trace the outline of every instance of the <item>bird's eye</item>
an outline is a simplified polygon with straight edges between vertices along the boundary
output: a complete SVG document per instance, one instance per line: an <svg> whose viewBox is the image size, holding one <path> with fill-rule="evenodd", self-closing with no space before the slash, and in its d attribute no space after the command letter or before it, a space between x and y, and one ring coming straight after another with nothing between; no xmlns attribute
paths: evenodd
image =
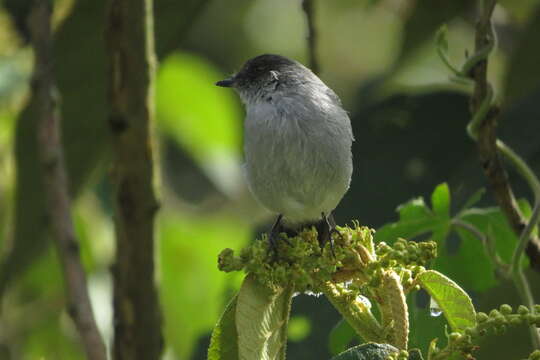
<svg viewBox="0 0 540 360"><path fill-rule="evenodd" d="M261 65L260 65L256 67L256 71L259 72L261 72L265 70L265 67Z"/></svg>

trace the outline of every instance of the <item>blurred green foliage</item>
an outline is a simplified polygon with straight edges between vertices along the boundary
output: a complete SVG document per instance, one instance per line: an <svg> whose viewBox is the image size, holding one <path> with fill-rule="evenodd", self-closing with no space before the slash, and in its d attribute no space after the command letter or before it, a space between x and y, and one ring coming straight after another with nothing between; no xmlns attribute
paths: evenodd
<svg viewBox="0 0 540 360"><path fill-rule="evenodd" d="M203 58L188 54L174 53L169 56L161 63L156 83L156 103L158 126L188 152L202 169L218 188L226 193L233 193L237 190L239 181L241 176L240 172L241 126L238 120L241 116L238 105L233 93L224 91L213 84L223 75L215 67Z"/></svg>
<svg viewBox="0 0 540 360"><path fill-rule="evenodd" d="M467 101L461 89L447 83L444 67L438 62L433 45L434 32L443 21L450 27L450 56L458 63L464 59L463 49L472 49L474 24L471 1L454 1L438 7L431 1L345 0L341 1L315 1L322 77L340 96L351 114L356 140L354 147L355 173L349 193L335 213L339 224L358 218L361 223L379 229L377 237L432 237L439 243L440 255L434 267L456 281L472 296L478 310L489 309L498 297L513 305L520 303L512 288L496 276L480 242L464 230L451 231L449 223L456 216L471 223L494 238L501 257L507 261L516 239L488 192L482 199L472 194L485 184L473 145L466 139ZM238 68L245 59L264 52L275 52L305 61L305 23L299 2L285 0L191 1L155 0L156 49L159 62L156 85L156 143L162 151L159 192L163 206L158 222L158 276L165 323L167 359L205 359L211 329L242 279L218 272L215 257L224 246L239 249L269 225L243 196L246 192L241 173L242 109L234 94L212 85ZM79 359L83 357L78 337L64 309L63 283L54 249L47 245L34 144L32 106L29 85L32 61L24 30L27 0L4 0L0 12L0 243L3 255L0 284L5 286L0 317L0 354L9 353L11 359ZM64 139L78 235L100 329L110 343L112 318L109 267L114 256L112 223L106 176L110 154L106 119L108 110L103 35L105 0L55 0L55 69L61 100ZM517 149L538 173L540 166L539 79L540 49L537 44L540 20L540 6L536 0L521 1L503 0L494 18L499 38L499 51L490 63L490 75L502 96L501 137ZM288 358L328 358L357 340L342 321L338 326L339 317L322 298L299 296L294 298ZM408 301L415 330L411 335L411 345L423 347L435 336L444 337L444 318L430 316L427 296L420 295ZM528 346L527 337L520 333L480 349L487 359L507 351L507 344L521 354ZM530 196L522 182L510 171L518 197ZM183 193L175 189L187 179L195 179ZM441 187L431 196L433 188L446 181L450 187ZM520 204L526 214L529 206L524 200ZM400 203L398 220L392 210ZM196 200L181 194L198 193ZM475 199L459 211L471 196ZM431 197L430 205L422 199Z"/></svg>

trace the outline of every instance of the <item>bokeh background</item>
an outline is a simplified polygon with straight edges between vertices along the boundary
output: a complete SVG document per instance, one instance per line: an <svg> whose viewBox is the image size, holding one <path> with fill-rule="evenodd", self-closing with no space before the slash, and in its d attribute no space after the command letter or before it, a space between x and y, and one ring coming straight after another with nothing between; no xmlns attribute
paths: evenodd
<svg viewBox="0 0 540 360"><path fill-rule="evenodd" d="M162 205L158 218L158 278L167 344L165 359L205 359L209 335L224 306L238 288L243 275L220 273L216 265L217 254L225 247L239 249L268 228L272 219L251 197L241 177L243 108L232 90L215 87L213 83L239 69L246 59L264 53L278 53L308 64L306 44L307 27L300 0L154 0L157 59L155 144L159 169L158 190ZM334 214L339 225L355 219L375 229L397 219L396 206L412 198L429 195L438 183L449 182L453 209L459 209L465 200L486 184L473 142L466 137L465 127L469 117L467 91L448 80L448 73L436 55L433 36L443 22L449 26L450 59L460 64L473 49L475 2L468 0L316 0L315 13L320 77L340 96L351 117L356 141L353 146L355 171L351 188ZM83 359L79 338L64 308L63 283L55 251L46 235L42 196L38 182L33 120L25 112L33 60L24 25L28 1L2 0L0 11L0 242L3 260L0 270L2 309L0 316L0 359ZM99 327L110 342L112 333L110 265L115 257L108 171L111 154L106 119L108 110L104 35L105 0L56 0L54 12L55 32L55 71L61 101L63 140L66 151L76 225ZM540 172L540 2L536 0L503 0L493 15L499 42L497 51L490 57L489 75L503 109L498 134ZM511 284L497 278L486 269L482 251L467 253L462 240L452 235L439 251L447 264L446 273L471 293L477 309L486 311L500 303L520 304ZM289 359L325 359L330 356L329 333L341 318L324 298L302 295L294 298L288 349ZM478 358L505 359L527 357L530 338L522 327L483 345ZM425 346L435 336L444 337L444 317L430 317L427 297L420 294L409 301L419 319L411 340L413 345ZM509 170L518 197L531 197L521 178ZM536 297L540 298L538 273L529 273ZM491 207L495 204L488 190L481 204Z"/></svg>

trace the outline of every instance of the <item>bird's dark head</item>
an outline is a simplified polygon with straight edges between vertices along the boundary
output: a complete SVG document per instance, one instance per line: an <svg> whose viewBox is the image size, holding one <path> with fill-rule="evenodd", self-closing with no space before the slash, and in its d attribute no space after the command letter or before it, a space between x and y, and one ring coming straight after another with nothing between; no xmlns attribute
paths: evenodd
<svg viewBox="0 0 540 360"><path fill-rule="evenodd" d="M251 59L246 62L238 73L229 78L216 83L217 86L228 87L232 87L241 93L245 91L254 91L274 85L280 82L287 82L288 79L295 74L307 70L304 66L297 62L279 55L269 54L264 54Z"/></svg>

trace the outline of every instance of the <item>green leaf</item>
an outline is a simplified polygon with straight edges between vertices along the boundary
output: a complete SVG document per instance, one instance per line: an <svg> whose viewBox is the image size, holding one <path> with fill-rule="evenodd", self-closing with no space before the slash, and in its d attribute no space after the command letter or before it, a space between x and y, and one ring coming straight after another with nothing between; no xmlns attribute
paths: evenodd
<svg viewBox="0 0 540 360"><path fill-rule="evenodd" d="M447 183L442 183L436 187L432 194L431 200L433 211L436 215L442 218L446 219L450 217L450 192Z"/></svg>
<svg viewBox="0 0 540 360"><path fill-rule="evenodd" d="M426 233L432 233L433 239L441 245L444 241L450 229L450 192L446 182L437 186L431 196L433 211L426 205L422 197L413 199L399 206L397 210L399 213L399 221L394 223L385 224L383 227L379 228L375 234L375 241L394 242L398 237L402 237L410 239Z"/></svg>
<svg viewBox="0 0 540 360"><path fill-rule="evenodd" d="M484 196L485 192L485 188L480 188L471 195L467 200L460 211L460 214L466 210L470 208L480 201L483 196Z"/></svg>
<svg viewBox="0 0 540 360"><path fill-rule="evenodd" d="M437 225L438 221L433 215L431 211L426 205L423 198L415 198L401 205L396 209L399 213L399 221L394 223L389 223L378 229L375 235L375 241L378 242L382 241L389 242L393 242L399 237L407 238L410 239L417 236L431 231Z"/></svg>
<svg viewBox="0 0 540 360"><path fill-rule="evenodd" d="M335 355L346 350L351 341L356 338L356 334L354 330L346 320L342 319L332 328L329 337L329 349L331 354Z"/></svg>
<svg viewBox="0 0 540 360"><path fill-rule="evenodd" d="M496 285L497 281L494 275L494 269L489 260L485 255L485 251L481 242L470 233L456 227L455 230L461 239L459 242L459 247L456 253L449 253L443 249L440 250L440 256L437 257L433 268L449 276L466 288L481 292L486 290Z"/></svg>
<svg viewBox="0 0 540 360"><path fill-rule="evenodd" d="M528 200L523 198L518 200L518 204L522 214L526 219L530 218L532 214L532 209L531 205ZM532 234L537 236L538 234L538 226L535 226L532 232Z"/></svg>
<svg viewBox="0 0 540 360"><path fill-rule="evenodd" d="M434 214L438 219L439 223L434 227L432 236L433 240L439 244L443 243L450 229L450 192L447 183L442 183L436 187L432 194L431 199L432 206Z"/></svg>
<svg viewBox="0 0 540 360"><path fill-rule="evenodd" d="M472 224L485 234L491 229L497 252L502 259L507 262L510 262L513 254L514 249L518 241L518 238L511 227L509 225L505 216L501 211L499 207L490 207L486 208L472 208L465 211L461 214L460 218L464 221ZM523 201L519 201L520 208L527 210L526 209L526 205L521 204ZM479 240L474 238L477 243Z"/></svg>
<svg viewBox="0 0 540 360"><path fill-rule="evenodd" d="M432 215L431 210L427 206L424 201L423 197L418 197L398 206L397 210L400 216L400 219L405 220L412 220Z"/></svg>
<svg viewBox="0 0 540 360"><path fill-rule="evenodd" d="M442 51L447 52L448 50L448 41L447 36L448 32L448 28L446 24L442 24L444 25L440 26L436 33L435 40L436 38L436 46L440 48Z"/></svg>
<svg viewBox="0 0 540 360"><path fill-rule="evenodd" d="M476 319L474 307L470 298L456 283L442 274L433 270L429 270L418 275L417 280L420 284L439 305L445 316L450 326L453 331L462 331L468 327L472 327L476 325Z"/></svg>
<svg viewBox="0 0 540 360"><path fill-rule="evenodd" d="M479 239L468 231L457 227L454 229L461 239L458 254L436 258L436 269L450 276L464 286L479 291L485 291L498 284L499 280L495 275L495 268L493 263L487 256L483 245ZM487 208L470 208L462 211L457 217L461 220L474 226L480 231L488 236L495 244L496 252L504 262L510 263L518 238L509 224L505 216L498 207L489 207ZM524 216L530 215L530 206L526 200L521 199L517 202ZM523 266L528 265L525 260Z"/></svg>
<svg viewBox="0 0 540 360"><path fill-rule="evenodd" d="M271 289L259 283L251 274L245 278L237 298L236 321L238 336L239 359L246 360L254 359L267 360L285 360L285 355L287 332L287 325L289 316L293 290L292 286L287 288Z"/></svg>
<svg viewBox="0 0 540 360"><path fill-rule="evenodd" d="M483 245L479 239L468 231L460 228L455 227L454 229L461 239L458 253L437 257L435 268L451 277L467 288L471 288L477 291L485 291L497 284L499 280L495 275L495 268L492 261L486 256L486 252ZM503 261L507 262L511 260L518 239L509 225L505 216L497 206L487 208L470 208L462 211L456 216L461 220L474 226L483 233L489 236L494 243L497 253ZM523 213L527 214L528 204L523 199L518 202Z"/></svg>
<svg viewBox="0 0 540 360"><path fill-rule="evenodd" d="M158 126L169 135L188 152L218 188L226 193L234 192L241 181L240 159L241 139L241 115L238 103L233 92L227 89L217 87L213 84L224 76L205 59L194 55L182 53L175 53L164 60L161 65L156 79L156 110Z"/></svg>
<svg viewBox="0 0 540 360"><path fill-rule="evenodd" d="M349 349L343 352L338 355L331 358L331 360L386 360L388 356L394 353L398 352L398 349L388 344L366 343L368 344L359 345Z"/></svg>
<svg viewBox="0 0 540 360"><path fill-rule="evenodd" d="M194 216L179 212L171 212L165 207L158 218L159 249L160 297L165 322L164 331L168 346L172 348L176 357L182 359L187 359L191 357L198 338L212 331L224 308L223 295L226 291L235 290L240 286L233 286L242 278L242 273L228 274L217 271L216 256L224 247L241 248L246 244L251 236L250 225L236 218L219 216Z"/></svg>
<svg viewBox="0 0 540 360"><path fill-rule="evenodd" d="M215 327L212 333L208 353L208 360L238 360L238 343L237 341L238 337L235 320L237 300L237 296L235 296L227 306L218 323Z"/></svg>

